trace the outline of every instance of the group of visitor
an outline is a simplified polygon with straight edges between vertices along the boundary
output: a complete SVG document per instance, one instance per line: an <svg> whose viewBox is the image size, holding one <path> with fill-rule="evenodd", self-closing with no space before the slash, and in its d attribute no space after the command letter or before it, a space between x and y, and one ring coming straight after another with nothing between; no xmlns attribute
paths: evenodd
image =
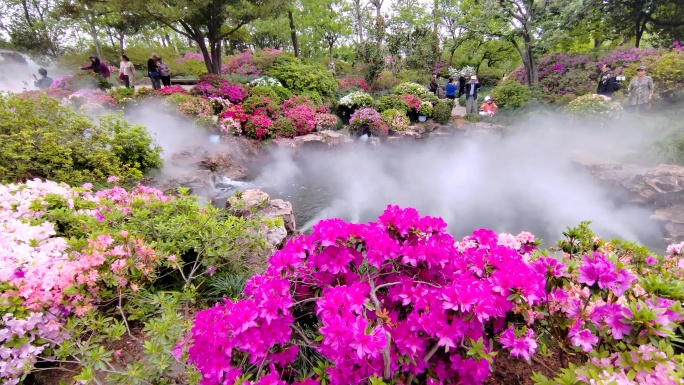
<svg viewBox="0 0 684 385"><path fill-rule="evenodd" d="M170 71L168 65L164 63L161 57L153 53L147 62L148 71L148 75L152 81L152 85L154 90L158 90L162 88L162 83L164 87L170 86Z"/></svg>
<svg viewBox="0 0 684 385"><path fill-rule="evenodd" d="M154 91L162 88L162 83L164 87L170 86L170 71L168 65L164 63L161 57L153 53L147 62L148 76L150 77ZM127 88L133 88L136 83L136 72L135 67L128 57L124 54L120 55L119 76L119 81ZM105 63L101 62L97 55L90 55L91 64L80 68L82 70L90 70L103 77L108 78L110 74L109 68ZM40 80L36 79L34 83L38 88L43 89L49 87L49 83L46 87L47 80ZM43 75L41 71L45 71L45 78L47 73L43 68L38 72ZM51 84L53 79L47 78Z"/></svg>
<svg viewBox="0 0 684 385"><path fill-rule="evenodd" d="M653 81L651 77L646 75L646 66L642 65L637 68L637 76L631 79L627 89L629 95L629 107L633 112L642 113L648 110L650 103L652 102L654 90ZM613 94L621 89L620 81L610 64L604 64L602 67L602 73L600 77L597 89L596 94L601 95L608 99L612 98Z"/></svg>
<svg viewBox="0 0 684 385"><path fill-rule="evenodd" d="M464 95L466 96L466 114L474 114L478 113L478 90L482 87L476 75L473 75L467 83L465 77L460 77L457 83L453 77L449 77L444 89L446 98L453 100ZM494 116L498 107L491 98L490 96L486 96L482 105L479 109L479 114L485 116ZM440 90L435 73L430 80L430 91L437 95Z"/></svg>

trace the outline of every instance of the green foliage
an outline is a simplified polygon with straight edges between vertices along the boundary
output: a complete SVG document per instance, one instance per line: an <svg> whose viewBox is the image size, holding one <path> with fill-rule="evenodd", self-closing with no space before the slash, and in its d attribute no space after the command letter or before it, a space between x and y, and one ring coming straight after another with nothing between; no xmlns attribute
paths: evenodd
<svg viewBox="0 0 684 385"><path fill-rule="evenodd" d="M661 98L670 98L683 92L684 82L684 54L681 50L663 54L655 63L651 75L654 80L654 88Z"/></svg>
<svg viewBox="0 0 684 385"><path fill-rule="evenodd" d="M385 67L385 57L379 45L375 42L367 41L359 45L357 54L362 61L362 70L364 78L367 84L374 86L375 82Z"/></svg>
<svg viewBox="0 0 684 385"><path fill-rule="evenodd" d="M160 156L161 148L154 143L144 127L130 124L124 120L122 116L102 116L97 123L59 104L58 100L42 96L35 99L23 99L11 94L0 96L0 182L15 182L33 178L43 178L65 182L72 185L80 185L86 182L99 182L112 175L128 180L140 179L146 171L160 167L162 163Z"/></svg>
<svg viewBox="0 0 684 385"><path fill-rule="evenodd" d="M584 95L573 100L565 107L565 111L572 116L583 118L614 118L619 116L622 112L622 108L619 104L612 101L609 101L598 95Z"/></svg>
<svg viewBox="0 0 684 385"><path fill-rule="evenodd" d="M482 121L484 117L478 114L468 114L464 116L463 119L464 120L468 122L475 123Z"/></svg>
<svg viewBox="0 0 684 385"><path fill-rule="evenodd" d="M299 95L307 98L312 101L315 105L322 105L324 104L322 96L318 92L314 91L307 91L300 94Z"/></svg>
<svg viewBox="0 0 684 385"><path fill-rule="evenodd" d="M405 113L408 112L409 108L407 102L401 99L401 96L397 95L387 95L380 98L377 103L377 107L378 111L382 113L387 110L392 109L402 111Z"/></svg>
<svg viewBox="0 0 684 385"><path fill-rule="evenodd" d="M313 65L305 65L297 60L282 60L276 59L275 63L269 70L269 75L278 79L287 88L297 94L301 94L308 91L312 91L324 96L332 96L334 91L337 87L337 81L327 69Z"/></svg>
<svg viewBox="0 0 684 385"><path fill-rule="evenodd" d="M293 122L290 118L286 117L281 117L273 122L273 126L272 130L273 134L277 137L285 137L292 138L296 136L297 132L296 128Z"/></svg>
<svg viewBox="0 0 684 385"><path fill-rule="evenodd" d="M437 103L433 108L433 119L437 122L441 124L445 124L449 122L453 108L453 102L444 100Z"/></svg>
<svg viewBox="0 0 684 385"><path fill-rule="evenodd" d="M410 82L406 82L398 85L394 88L395 94L400 95L410 95L421 96L427 92L424 86L416 83Z"/></svg>
<svg viewBox="0 0 684 385"><path fill-rule="evenodd" d="M503 76L502 70L500 71L489 69L484 70L480 70L477 75L480 83L484 87L496 86L501 80Z"/></svg>
<svg viewBox="0 0 684 385"><path fill-rule="evenodd" d="M503 82L492 91L491 95L499 107L510 107L519 108L525 105L531 99L531 92L528 88L513 80L508 80Z"/></svg>
<svg viewBox="0 0 684 385"><path fill-rule="evenodd" d="M108 93L116 102L122 105L125 104L133 99L135 91L134 88L116 87L109 90Z"/></svg>
<svg viewBox="0 0 684 385"><path fill-rule="evenodd" d="M408 129L410 122L407 116L405 111L401 111L394 109L388 109L381 113L381 118L388 126L391 130L398 131L404 131Z"/></svg>
<svg viewBox="0 0 684 385"><path fill-rule="evenodd" d="M235 74L223 74L221 76L229 81L230 83L235 84L241 84L246 85L251 82L260 77L255 75Z"/></svg>
<svg viewBox="0 0 684 385"><path fill-rule="evenodd" d="M427 117L431 117L433 112L433 105L429 102L422 102L420 107L418 110L419 115L425 116Z"/></svg>
<svg viewBox="0 0 684 385"><path fill-rule="evenodd" d="M434 104L438 103L440 100L437 96L432 93L427 93L420 96L422 102L430 102L434 107Z"/></svg>
<svg viewBox="0 0 684 385"><path fill-rule="evenodd" d="M393 72L385 70L380 73L374 85L375 89L379 91L386 90L391 90L400 82Z"/></svg>
<svg viewBox="0 0 684 385"><path fill-rule="evenodd" d="M399 83L416 83L420 84L428 82L430 76L422 73L416 70L401 70L396 73L396 77Z"/></svg>
<svg viewBox="0 0 684 385"><path fill-rule="evenodd" d="M262 97L266 97L272 100L276 101L276 103L281 104L285 100L280 95L276 93L273 87L265 86L258 86L250 89L250 96L255 97L261 98Z"/></svg>

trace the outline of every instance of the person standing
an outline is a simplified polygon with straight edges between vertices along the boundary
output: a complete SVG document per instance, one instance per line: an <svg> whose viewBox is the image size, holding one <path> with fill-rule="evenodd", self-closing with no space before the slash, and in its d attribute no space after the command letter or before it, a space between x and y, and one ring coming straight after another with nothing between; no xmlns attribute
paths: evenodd
<svg viewBox="0 0 684 385"><path fill-rule="evenodd" d="M611 65L609 64L604 64L602 67L602 73L600 77L597 89L596 94L605 96L611 98L614 92L618 91L620 89L620 85L617 81Z"/></svg>
<svg viewBox="0 0 684 385"><path fill-rule="evenodd" d="M153 53L147 62L148 75L151 79L153 90L157 90L161 89L160 79L160 75L158 65L157 66L158 55Z"/></svg>
<svg viewBox="0 0 684 385"><path fill-rule="evenodd" d="M466 80L464 76L460 76L458 82L459 80L458 89L459 89L458 98L460 98L465 92L465 90Z"/></svg>
<svg viewBox="0 0 684 385"><path fill-rule="evenodd" d="M120 68L120 72L122 75L122 79L124 83L124 87L129 88L134 88L135 84L136 77L136 73L135 68L133 64L126 55L121 55Z"/></svg>
<svg viewBox="0 0 684 385"><path fill-rule="evenodd" d="M465 85L466 105L466 114L478 114L478 107L477 103L478 91L481 86L479 83L479 81L475 75L472 75L470 81Z"/></svg>
<svg viewBox="0 0 684 385"><path fill-rule="evenodd" d="M628 90L630 95L629 101L630 103L630 108L637 113L642 113L646 111L648 106L652 100L654 88L652 79L650 76L646 76L646 67L642 65L638 67L637 76L630 81Z"/></svg>
<svg viewBox="0 0 684 385"><path fill-rule="evenodd" d="M436 74L433 74L430 80L430 87L429 85L430 92L431 92L436 95L439 88L436 77Z"/></svg>
<svg viewBox="0 0 684 385"><path fill-rule="evenodd" d="M47 70L43 68L39 68L38 72L41 76L41 79L37 79L35 75L33 75L34 79L35 79L34 84L35 87L41 90L47 89L48 88L52 85L53 81L53 79L47 76Z"/></svg>
<svg viewBox="0 0 684 385"><path fill-rule="evenodd" d="M167 87L171 85L170 80L170 72L169 68L167 64L163 62L162 57L158 57L157 64L159 69L160 75L160 79L164 87Z"/></svg>
<svg viewBox="0 0 684 385"><path fill-rule="evenodd" d="M452 100L456 98L456 93L458 89L458 87L455 83L453 78L451 77L450 77L445 87L445 91L446 95L447 98Z"/></svg>

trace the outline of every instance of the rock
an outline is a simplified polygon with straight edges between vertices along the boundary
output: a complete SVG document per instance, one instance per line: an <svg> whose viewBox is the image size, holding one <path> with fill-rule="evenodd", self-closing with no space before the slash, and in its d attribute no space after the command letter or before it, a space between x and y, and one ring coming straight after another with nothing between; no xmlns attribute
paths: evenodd
<svg viewBox="0 0 684 385"><path fill-rule="evenodd" d="M393 135L387 138L387 143L389 144L403 142L407 140L415 140L422 139L422 135L416 131L417 127L411 127L407 130L394 132Z"/></svg>
<svg viewBox="0 0 684 385"><path fill-rule="evenodd" d="M180 187L189 188L191 194L197 195L210 198L214 196L215 192L213 186L211 172L207 170L196 170L183 173L162 179L161 181L151 184L163 191L177 190Z"/></svg>
<svg viewBox="0 0 684 385"><path fill-rule="evenodd" d="M679 204L656 210L654 214L650 217L653 219L664 222L672 222L682 224L684 224L684 205Z"/></svg>
<svg viewBox="0 0 684 385"><path fill-rule="evenodd" d="M293 236L297 234L295 219L293 209L291 203L280 199L275 199L271 200L268 194L260 190L252 189L244 191L241 195L230 197L226 203L226 207L234 210L237 214L247 218L254 218L259 217L265 220L261 229L261 234L266 240L268 247L271 251L277 250L284 244L288 237ZM277 218L282 218L282 224L277 225L272 221L268 221Z"/></svg>
<svg viewBox="0 0 684 385"><path fill-rule="evenodd" d="M278 147L282 147L298 149L305 147L309 147L328 148L344 146L354 142L353 139L346 135L335 131L326 130L317 133L313 133L293 138L280 138L273 141Z"/></svg>
<svg viewBox="0 0 684 385"><path fill-rule="evenodd" d="M199 162L199 165L203 168L208 169L221 175L233 180L238 180L246 178L249 174L249 170L236 162L229 154L215 154L207 157Z"/></svg>
<svg viewBox="0 0 684 385"><path fill-rule="evenodd" d="M664 237L663 241L669 244L674 243L678 243L684 241L684 223L679 223L670 222L663 225L663 229Z"/></svg>
<svg viewBox="0 0 684 385"><path fill-rule="evenodd" d="M195 147L193 148L187 148L172 154L171 157L171 163L176 166L196 166L199 161L208 156L209 156L209 152L205 149L201 147Z"/></svg>

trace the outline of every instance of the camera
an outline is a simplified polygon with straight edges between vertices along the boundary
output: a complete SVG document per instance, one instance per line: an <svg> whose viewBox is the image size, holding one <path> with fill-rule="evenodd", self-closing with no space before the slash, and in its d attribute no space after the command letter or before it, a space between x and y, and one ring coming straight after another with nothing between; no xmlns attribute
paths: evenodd
<svg viewBox="0 0 684 385"><path fill-rule="evenodd" d="M624 76L616 76L616 80L619 81L625 81L626 79L626 77Z"/></svg>

